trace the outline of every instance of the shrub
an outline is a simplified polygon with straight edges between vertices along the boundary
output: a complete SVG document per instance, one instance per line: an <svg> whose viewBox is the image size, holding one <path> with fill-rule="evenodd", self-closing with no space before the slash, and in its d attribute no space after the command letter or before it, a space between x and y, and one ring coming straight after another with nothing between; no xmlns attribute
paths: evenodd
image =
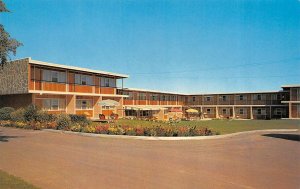
<svg viewBox="0 0 300 189"><path fill-rule="evenodd" d="M81 132L82 130L82 128L80 124L76 123L74 124L70 127L70 129L71 131L76 132Z"/></svg>
<svg viewBox="0 0 300 189"><path fill-rule="evenodd" d="M4 107L0 109L0 120L10 120L11 118L10 114L13 112L14 112L14 108L10 107Z"/></svg>
<svg viewBox="0 0 300 189"><path fill-rule="evenodd" d="M10 114L11 118L12 121L19 122L25 122L24 113L25 115L25 110L24 108L20 108L16 110Z"/></svg>
<svg viewBox="0 0 300 189"><path fill-rule="evenodd" d="M69 114L69 116L72 122L74 123L78 123L83 126L86 126L91 124L91 121L84 115Z"/></svg>
<svg viewBox="0 0 300 189"><path fill-rule="evenodd" d="M146 127L144 130L144 135L147 136L157 136L156 129L151 127Z"/></svg>
<svg viewBox="0 0 300 189"><path fill-rule="evenodd" d="M35 117L35 121L41 122L42 123L46 123L50 122L55 121L56 117L55 115L51 114L50 114L47 112L42 110L38 110L36 113Z"/></svg>
<svg viewBox="0 0 300 189"><path fill-rule="evenodd" d="M65 114L61 114L60 116L59 114L57 121L56 120L57 125L57 129L60 130L69 130L70 127L72 123L70 118L69 116Z"/></svg>
<svg viewBox="0 0 300 189"><path fill-rule="evenodd" d="M38 115L38 111L36 106L32 104L27 107L25 109L24 115L25 121L35 121Z"/></svg>

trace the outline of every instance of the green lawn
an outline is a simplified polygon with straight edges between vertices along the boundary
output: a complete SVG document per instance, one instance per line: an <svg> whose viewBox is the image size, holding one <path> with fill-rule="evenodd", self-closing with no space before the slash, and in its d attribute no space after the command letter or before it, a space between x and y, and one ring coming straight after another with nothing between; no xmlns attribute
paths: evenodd
<svg viewBox="0 0 300 189"><path fill-rule="evenodd" d="M237 132L248 131L252 130L273 129L300 129L300 120L217 120L195 121L182 121L178 123L173 123L157 122L137 120L118 120L117 123L112 123L115 124L125 125L140 126L156 126L160 125L165 126L163 125L184 126L188 126L207 127L221 134L225 134Z"/></svg>
<svg viewBox="0 0 300 189"><path fill-rule="evenodd" d="M35 187L32 185L26 182L20 178L7 174L7 173L0 170L0 188L7 189L37 189L37 187Z"/></svg>

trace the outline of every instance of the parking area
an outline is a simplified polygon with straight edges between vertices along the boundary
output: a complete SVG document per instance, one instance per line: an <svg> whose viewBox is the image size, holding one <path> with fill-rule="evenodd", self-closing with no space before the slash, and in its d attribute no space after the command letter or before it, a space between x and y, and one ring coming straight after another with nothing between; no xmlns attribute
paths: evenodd
<svg viewBox="0 0 300 189"><path fill-rule="evenodd" d="M117 139L88 137L41 131L24 130L0 127L0 169L11 174L22 178L26 181L40 188L157 188L271 188L300 188L300 151L299 132L291 133L266 133L244 134L228 138L210 140L188 141L149 141L125 139Z"/></svg>

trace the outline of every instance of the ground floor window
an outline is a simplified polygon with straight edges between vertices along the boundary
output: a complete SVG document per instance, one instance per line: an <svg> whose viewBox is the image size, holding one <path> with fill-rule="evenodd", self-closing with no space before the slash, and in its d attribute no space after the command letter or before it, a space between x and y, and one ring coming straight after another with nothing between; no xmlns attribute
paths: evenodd
<svg viewBox="0 0 300 189"><path fill-rule="evenodd" d="M42 99L42 109L47 110L64 110L65 108L65 99L62 99L55 98L51 99Z"/></svg>
<svg viewBox="0 0 300 189"><path fill-rule="evenodd" d="M241 115L245 115L246 113L246 109L242 108L240 108L238 112L240 116Z"/></svg>
<svg viewBox="0 0 300 189"><path fill-rule="evenodd" d="M276 108L274 112L275 115L282 115L283 113L282 109L280 108Z"/></svg>
<svg viewBox="0 0 300 189"><path fill-rule="evenodd" d="M85 110L88 109L92 109L92 100L88 99L77 99L76 102L76 109L81 109Z"/></svg>
<svg viewBox="0 0 300 189"><path fill-rule="evenodd" d="M222 110L222 114L227 114L227 109L225 108L223 109Z"/></svg>
<svg viewBox="0 0 300 189"><path fill-rule="evenodd" d="M207 108L206 111L207 114L211 114L212 112L213 111L209 108Z"/></svg>
<svg viewBox="0 0 300 189"><path fill-rule="evenodd" d="M261 108L257 108L259 109L256 109L256 111L254 111L256 115L266 115L266 110Z"/></svg>

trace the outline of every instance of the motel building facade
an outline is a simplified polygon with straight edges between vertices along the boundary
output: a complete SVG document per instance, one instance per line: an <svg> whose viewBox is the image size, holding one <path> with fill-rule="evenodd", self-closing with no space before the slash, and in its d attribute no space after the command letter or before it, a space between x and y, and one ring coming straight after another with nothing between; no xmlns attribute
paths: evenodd
<svg viewBox="0 0 300 189"><path fill-rule="evenodd" d="M300 119L300 85L283 85L281 90L275 91L245 92L209 94L183 94L142 89L126 88L123 87L123 80L129 77L128 75L51 63L34 60L30 58L25 58L12 61L3 66L0 70L0 107L12 107L16 108L23 107L33 104L51 113L56 114L66 113L69 114L83 114L92 119L98 119L100 113L108 117L113 113L121 117L166 120L190 117L186 110L190 109L197 110L197 116L201 119L268 119L278 119L283 118L296 119ZM106 100L112 100L118 102L118 106L101 106L99 103ZM117 88L117 83L122 86Z"/></svg>

